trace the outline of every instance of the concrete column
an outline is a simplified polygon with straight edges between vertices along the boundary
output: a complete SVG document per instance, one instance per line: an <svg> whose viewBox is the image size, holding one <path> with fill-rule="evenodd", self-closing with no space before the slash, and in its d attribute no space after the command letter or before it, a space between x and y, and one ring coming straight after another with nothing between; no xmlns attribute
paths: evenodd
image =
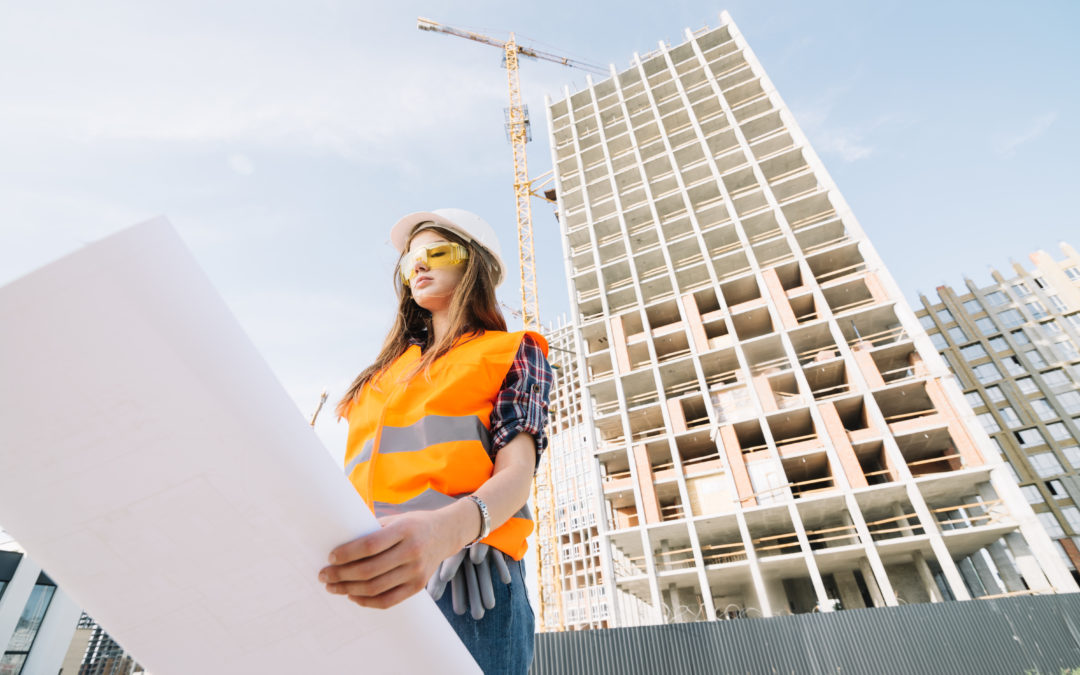
<svg viewBox="0 0 1080 675"><path fill-rule="evenodd" d="M861 558L859 564L859 569L869 591L875 607L885 606L886 603L877 584L875 576L867 558Z"/></svg>
<svg viewBox="0 0 1080 675"><path fill-rule="evenodd" d="M1038 561L1035 557L1023 536L1018 532L1012 532L1005 536L1006 543L1028 588L1037 591L1050 591L1052 587L1042 570Z"/></svg>
<svg viewBox="0 0 1080 675"><path fill-rule="evenodd" d="M782 580L776 579L769 579L765 581L766 592L771 610L769 616L776 616L787 615L791 613L787 596Z"/></svg>
<svg viewBox="0 0 1080 675"><path fill-rule="evenodd" d="M972 597L980 597L984 595L988 595L989 591L983 586L981 579L977 573L971 560L970 555L957 563L957 567Z"/></svg>
<svg viewBox="0 0 1080 675"><path fill-rule="evenodd" d="M993 571L988 564L986 557L982 550L982 548L969 556L975 570L978 575L983 587L988 594L995 595L1005 593L1002 587Z"/></svg>
<svg viewBox="0 0 1080 675"><path fill-rule="evenodd" d="M645 445L635 445L633 449L637 478L643 502L641 506L646 523L655 523L661 521L659 503L656 493L651 465Z"/></svg>
<svg viewBox="0 0 1080 675"><path fill-rule="evenodd" d="M1000 541L996 541L986 547L992 561L1005 585L1007 592L1016 592L1025 590L1025 586L1006 550L1005 546Z"/></svg>
<svg viewBox="0 0 1080 675"><path fill-rule="evenodd" d="M915 527L910 523L913 517L918 525L918 518L917 514L912 514L894 521L894 527L900 529L900 536L913 536ZM905 512L897 502L892 505L892 516L896 517L905 516Z"/></svg>
<svg viewBox="0 0 1080 675"><path fill-rule="evenodd" d="M786 293L782 285L774 268L769 268L762 271L762 275L767 291L773 302L784 328L789 330L797 326L797 320L792 309Z"/></svg>
<svg viewBox="0 0 1080 675"><path fill-rule="evenodd" d="M747 508L757 505L756 498L752 496L754 492L742 453L737 435L732 425L725 425L720 427L720 438L731 472L742 508Z"/></svg>
<svg viewBox="0 0 1080 675"><path fill-rule="evenodd" d="M852 571L848 570L834 572L833 576L836 581L842 605L846 609L851 609L864 608L865 604Z"/></svg>
<svg viewBox="0 0 1080 675"><path fill-rule="evenodd" d="M678 622L682 605L679 595L679 590L676 584L672 583L666 588L667 603L670 613L669 623L674 623Z"/></svg>
<svg viewBox="0 0 1080 675"><path fill-rule="evenodd" d="M660 539L659 546L656 556L657 562L666 567L671 562L671 558L669 552L671 548L667 539Z"/></svg>
<svg viewBox="0 0 1080 675"><path fill-rule="evenodd" d="M615 356L615 369L620 374L624 374L630 372L630 361L624 325L621 316L610 317L609 323L612 342L610 346Z"/></svg>
<svg viewBox="0 0 1080 675"><path fill-rule="evenodd" d="M818 409L825 426L825 430L835 450L843 471L852 489L869 486L861 466L850 442L846 430L832 401L819 404Z"/></svg>
<svg viewBox="0 0 1080 675"><path fill-rule="evenodd" d="M703 353L709 349L707 336L703 324L702 318L695 299L692 294L685 294L681 298L688 328L692 337L696 352Z"/></svg>
<svg viewBox="0 0 1080 675"><path fill-rule="evenodd" d="M930 598L931 602L943 602L943 597L930 569L928 564L920 551L915 551L912 555L914 565L927 593Z"/></svg>

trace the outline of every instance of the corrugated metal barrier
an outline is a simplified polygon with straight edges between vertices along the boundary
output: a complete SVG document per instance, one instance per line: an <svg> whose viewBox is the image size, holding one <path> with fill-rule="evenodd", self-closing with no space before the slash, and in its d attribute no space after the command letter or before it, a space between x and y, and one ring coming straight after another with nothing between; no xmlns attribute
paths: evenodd
<svg viewBox="0 0 1080 675"><path fill-rule="evenodd" d="M1072 675L1074 668L1080 672L1080 593L911 605L776 617L544 634L537 634L532 675L790 674L964 673L1032 675Z"/></svg>

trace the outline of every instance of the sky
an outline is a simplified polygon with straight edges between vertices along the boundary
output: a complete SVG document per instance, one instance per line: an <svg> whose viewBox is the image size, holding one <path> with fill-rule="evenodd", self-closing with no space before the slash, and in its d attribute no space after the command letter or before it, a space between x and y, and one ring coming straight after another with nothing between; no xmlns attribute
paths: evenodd
<svg viewBox="0 0 1080 675"><path fill-rule="evenodd" d="M522 43L621 70L662 41L678 45L685 30L718 25L720 10L729 10L904 292L912 299L942 283L987 278L987 269L1066 239L1080 246L1075 208L1080 127L1079 43L1071 32L1080 19L1076 2L762 2L571 3L267 1L124 1L19 3L5 0L0 12L0 285L93 241L159 214L170 219L304 414L311 414L324 387L334 402L355 374L372 360L393 317L391 225L406 212L452 206L476 211L499 231L511 272L499 295L509 306L519 305L511 153L503 128L506 82L498 49L416 29L419 15L503 39L514 30ZM524 60L520 77L534 126L528 166L535 177L551 168L544 100L585 86L585 73L548 63ZM558 227L549 204L533 203L541 314L550 323L570 311ZM324 412L315 429L335 457L344 452L345 425Z"/></svg>

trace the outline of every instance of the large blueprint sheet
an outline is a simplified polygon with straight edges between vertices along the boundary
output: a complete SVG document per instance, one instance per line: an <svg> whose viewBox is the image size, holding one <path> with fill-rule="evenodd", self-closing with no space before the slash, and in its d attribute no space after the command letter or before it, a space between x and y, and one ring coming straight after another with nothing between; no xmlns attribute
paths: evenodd
<svg viewBox="0 0 1080 675"><path fill-rule="evenodd" d="M54 579L124 647L156 674L251 673L478 673L478 668L430 599L423 592L389 611L369 610L327 593L316 578L331 548L377 527L373 518L171 227L161 219L125 230L0 288L0 523Z"/></svg>

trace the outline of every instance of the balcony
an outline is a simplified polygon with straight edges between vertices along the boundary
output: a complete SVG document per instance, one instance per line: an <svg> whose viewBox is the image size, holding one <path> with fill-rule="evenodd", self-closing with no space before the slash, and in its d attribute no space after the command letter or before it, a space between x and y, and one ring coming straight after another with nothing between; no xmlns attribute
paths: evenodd
<svg viewBox="0 0 1080 675"><path fill-rule="evenodd" d="M805 366L816 364L824 364L840 358L840 353L829 327L824 323L795 330L790 333L790 339L800 365Z"/></svg>
<svg viewBox="0 0 1080 675"><path fill-rule="evenodd" d="M797 554L801 552L801 546L789 513L786 508L771 508L746 512L746 520L755 553L759 559L790 554Z"/></svg>
<svg viewBox="0 0 1080 675"><path fill-rule="evenodd" d="M965 466L947 427L940 427L896 437L896 442L913 476L921 476L958 470Z"/></svg>
<svg viewBox="0 0 1080 675"><path fill-rule="evenodd" d="M813 362L803 367L803 372L815 401L822 401L846 394L852 391L852 384L845 361L839 358L825 359L819 362ZM827 356L830 352L824 351L818 354Z"/></svg>
<svg viewBox="0 0 1080 675"><path fill-rule="evenodd" d="M847 281L847 277L864 273L867 268L866 263L855 242L845 246L827 250L807 257L807 263L819 285L823 285L838 282L842 280Z"/></svg>
<svg viewBox="0 0 1080 675"><path fill-rule="evenodd" d="M875 391L873 395L890 430L895 435L918 432L929 428L943 426L948 422L936 408L928 393L924 382L913 382L906 384L902 384Z"/></svg>
<svg viewBox="0 0 1080 675"><path fill-rule="evenodd" d="M795 458L810 453L821 451L824 447L823 441L818 434L808 408L771 414L766 419L775 444L782 459Z"/></svg>
<svg viewBox="0 0 1080 675"><path fill-rule="evenodd" d="M703 562L707 567L740 562L747 560L746 550L736 519L732 516L721 516L701 520L696 523L696 528L703 558Z"/></svg>

